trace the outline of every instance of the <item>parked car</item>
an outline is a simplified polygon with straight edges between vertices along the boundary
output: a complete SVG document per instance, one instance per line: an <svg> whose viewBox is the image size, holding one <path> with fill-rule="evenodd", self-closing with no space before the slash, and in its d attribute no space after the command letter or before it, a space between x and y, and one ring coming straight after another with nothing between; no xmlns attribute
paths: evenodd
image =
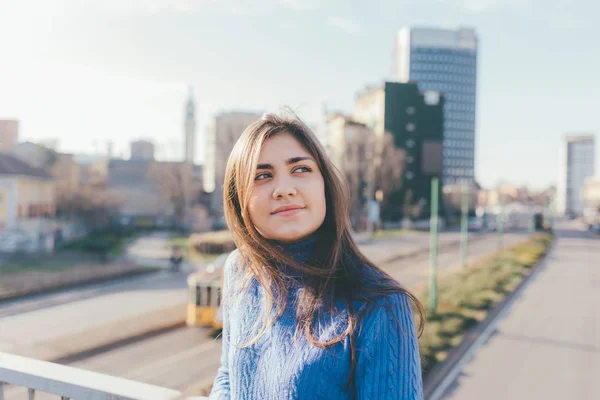
<svg viewBox="0 0 600 400"><path fill-rule="evenodd" d="M482 230L484 226L484 223L482 218L476 217L472 217L468 219L468 230L471 231L477 232Z"/></svg>

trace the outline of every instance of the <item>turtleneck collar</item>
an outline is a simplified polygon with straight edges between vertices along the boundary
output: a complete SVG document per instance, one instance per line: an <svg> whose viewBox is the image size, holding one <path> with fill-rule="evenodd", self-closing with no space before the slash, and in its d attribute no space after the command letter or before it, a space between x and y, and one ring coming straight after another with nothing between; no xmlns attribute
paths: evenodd
<svg viewBox="0 0 600 400"><path fill-rule="evenodd" d="M287 253L294 258L297 262L307 262L315 255L317 247L321 237L319 230L318 230L309 236L297 242L289 243L285 243L274 241L273 242L283 249Z"/></svg>

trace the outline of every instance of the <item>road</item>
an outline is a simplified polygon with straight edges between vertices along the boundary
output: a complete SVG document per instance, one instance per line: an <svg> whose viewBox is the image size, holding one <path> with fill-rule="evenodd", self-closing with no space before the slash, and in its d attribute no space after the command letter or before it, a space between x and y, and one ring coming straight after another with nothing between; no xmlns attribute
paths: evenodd
<svg viewBox="0 0 600 400"><path fill-rule="evenodd" d="M153 338L111 350L105 353L78 361L70 365L77 367L163 386L186 392L198 394L197 389L211 383L217 369L221 346L220 341L212 337L209 331L202 328L182 328ZM385 265L384 269L406 286L413 288L425 284L428 280L429 259L427 254L421 256L411 257ZM459 246L441 252L439 257L440 274L447 273L461 268ZM470 247L471 260L493 252L498 244L496 236L490 235L484 239L474 242ZM507 247L526 236L522 233L507 233L504 238L504 242ZM13 388L6 399L17 399L23 392ZM41 396L36 398L45 399Z"/></svg>
<svg viewBox="0 0 600 400"><path fill-rule="evenodd" d="M186 263L179 273L161 272L148 276L122 279L116 282L94 284L83 287L63 290L50 294L40 294L17 300L0 302L0 350L29 356L29 353L20 351L41 343L45 344L66 336L86 332L92 329L107 326L127 318L134 318L149 312L181 304L182 312L187 299L186 284L186 275L199 266ZM387 258L400 252L410 253L427 247L429 242L428 234L414 232L395 238L385 238L360 246L366 255L375 261ZM167 267L166 235L155 234L137 241L128 249L129 257L147 265L156 256L154 264ZM440 242L447 243L458 240L458 235L452 232L440 234Z"/></svg>
<svg viewBox="0 0 600 400"><path fill-rule="evenodd" d="M127 257L141 264L162 267L165 271L150 275L125 278L119 280L62 290L47 294L34 295L14 300L7 300L0 302L0 350L21 354L21 350L37 344L51 342L63 337L83 332L129 318L133 318L157 310L177 305L184 306L187 300L187 275L205 263L183 263L181 271L174 273L167 271L169 254L166 235L158 233L141 238L128 247Z"/></svg>

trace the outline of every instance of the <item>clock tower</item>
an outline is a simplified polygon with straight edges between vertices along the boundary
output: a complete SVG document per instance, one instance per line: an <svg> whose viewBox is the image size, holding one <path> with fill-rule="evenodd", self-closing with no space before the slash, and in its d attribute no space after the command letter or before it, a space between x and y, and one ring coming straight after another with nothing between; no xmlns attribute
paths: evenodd
<svg viewBox="0 0 600 400"><path fill-rule="evenodd" d="M190 85L189 90L188 98L186 106L185 129L185 142L184 155L185 153L184 162L194 164L195 150L195 130L196 126L195 113L195 105L193 93L193 89Z"/></svg>

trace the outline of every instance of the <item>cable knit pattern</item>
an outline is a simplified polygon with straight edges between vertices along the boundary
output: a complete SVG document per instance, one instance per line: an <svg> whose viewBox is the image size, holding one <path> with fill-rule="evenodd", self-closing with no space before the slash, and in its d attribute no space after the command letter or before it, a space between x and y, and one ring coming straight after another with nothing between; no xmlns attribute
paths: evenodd
<svg viewBox="0 0 600 400"><path fill-rule="evenodd" d="M344 400L348 399L367 400L404 400L423 399L419 350L409 300L405 294L397 294L378 299L375 307L370 308L361 322L360 331L356 341L357 359L354 388L346 389L346 383L350 370L350 341L347 339L329 348L321 349L311 345L300 331L294 341L295 324L295 307L290 303L282 316L255 345L241 349L236 344L245 344L258 331L253 327L259 317L261 324L264 311L261 305L262 289L255 280L251 281L248 291L239 293L236 274L243 267L239 251L234 251L227 261L225 273L222 346L221 364L209 399L216 400L267 400L308 399ZM322 340L330 339L345 329L345 318L335 319L323 312L315 325L318 337ZM285 248L300 261L305 261L318 244L318 240L312 238ZM295 301L302 288L291 285L289 303ZM360 310L361 304L354 306Z"/></svg>

